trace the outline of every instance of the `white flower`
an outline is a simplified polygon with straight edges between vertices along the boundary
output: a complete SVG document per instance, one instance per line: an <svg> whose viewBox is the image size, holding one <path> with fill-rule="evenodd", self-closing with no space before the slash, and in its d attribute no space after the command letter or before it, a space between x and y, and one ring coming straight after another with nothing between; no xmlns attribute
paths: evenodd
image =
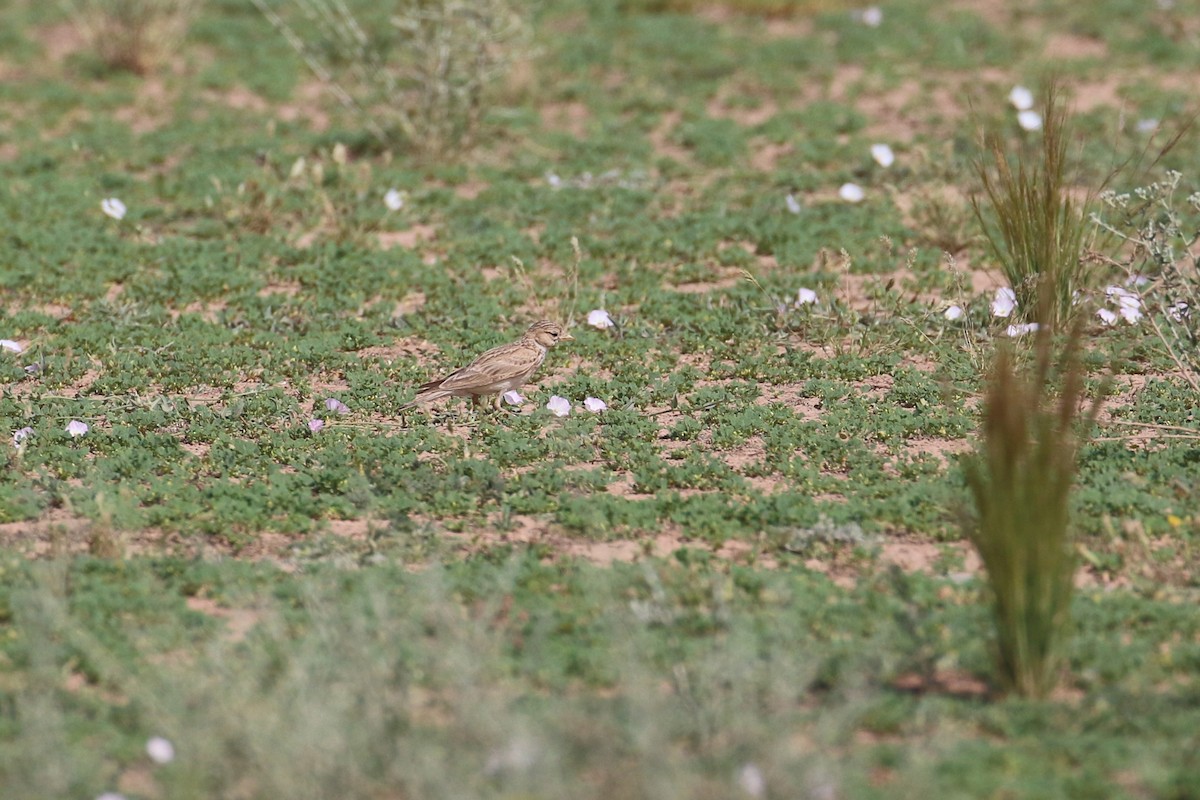
<svg viewBox="0 0 1200 800"><path fill-rule="evenodd" d="M13 437L12 438L14 446L20 447L25 440L34 433L33 429L30 427L23 427L13 433Z"/></svg>
<svg viewBox="0 0 1200 800"><path fill-rule="evenodd" d="M404 194L395 188L391 188L384 194L384 203L387 208L392 211L398 211L403 208L405 201Z"/></svg>
<svg viewBox="0 0 1200 800"><path fill-rule="evenodd" d="M1042 120L1041 116L1038 112L1030 110L1026 110L1018 113L1018 124L1023 130L1030 131L1040 130L1042 126Z"/></svg>
<svg viewBox="0 0 1200 800"><path fill-rule="evenodd" d="M991 306L993 316L1000 317L1007 317L1011 315L1016 306L1016 296L1014 290L1008 287L1002 287L997 290Z"/></svg>
<svg viewBox="0 0 1200 800"><path fill-rule="evenodd" d="M1167 313L1174 322L1183 322L1189 315L1189 306L1187 302L1183 301L1178 301L1167 308Z"/></svg>
<svg viewBox="0 0 1200 800"><path fill-rule="evenodd" d="M112 218L120 221L126 214L127 210L125 205L120 199L113 197L102 199L101 206L103 213Z"/></svg>
<svg viewBox="0 0 1200 800"><path fill-rule="evenodd" d="M554 189L560 189L563 183L562 179L557 174L549 171L545 173L545 180L550 187Z"/></svg>
<svg viewBox="0 0 1200 800"><path fill-rule="evenodd" d="M889 145L885 143L878 143L871 146L870 151L873 159L881 166L885 168L889 167L894 163L895 157L893 152Z"/></svg>
<svg viewBox="0 0 1200 800"><path fill-rule="evenodd" d="M593 397L587 397L584 401L584 405L587 410L594 413L598 413L607 410L608 406L603 400Z"/></svg>
<svg viewBox="0 0 1200 800"><path fill-rule="evenodd" d="M839 195L844 201L854 203L864 200L865 194L862 188L856 184L852 183L846 183L841 186L839 190Z"/></svg>
<svg viewBox="0 0 1200 800"><path fill-rule="evenodd" d="M326 410L340 414L344 414L349 412L349 408L339 400L335 398L328 398L324 403Z"/></svg>
<svg viewBox="0 0 1200 800"><path fill-rule="evenodd" d="M563 417L569 415L571 408L571 404L567 399L560 396L554 395L548 401L546 408L559 417Z"/></svg>
<svg viewBox="0 0 1200 800"><path fill-rule="evenodd" d="M22 345L14 340L6 339L0 339L0 349L7 350L16 353L21 353L23 349Z"/></svg>
<svg viewBox="0 0 1200 800"><path fill-rule="evenodd" d="M146 745L146 751L151 760L158 764L166 764L174 760L175 754L174 748L172 744L168 739L156 736L149 739Z"/></svg>
<svg viewBox="0 0 1200 800"><path fill-rule="evenodd" d="M66 427L66 432L73 438L79 437L84 435L89 431L89 427L87 424L77 420L72 420Z"/></svg>
<svg viewBox="0 0 1200 800"><path fill-rule="evenodd" d="M950 305L944 312L943 316L950 321L955 321L963 317L965 312L959 305Z"/></svg>
<svg viewBox="0 0 1200 800"><path fill-rule="evenodd" d="M606 309L594 309L588 313L587 319L587 323L592 326L599 329L606 329L616 326Z"/></svg>
<svg viewBox="0 0 1200 800"><path fill-rule="evenodd" d="M1133 298L1121 298L1119 305L1118 312L1123 319L1129 324L1135 324L1142 318L1143 314L1140 307L1140 300Z"/></svg>
<svg viewBox="0 0 1200 800"><path fill-rule="evenodd" d="M877 6L871 6L861 11L861 20L866 26L874 28L879 27L883 19L883 14L881 9Z"/></svg>
<svg viewBox="0 0 1200 800"><path fill-rule="evenodd" d="M106 792L94 798L97 800L126 800L125 796L119 793L113 792Z"/></svg>
<svg viewBox="0 0 1200 800"><path fill-rule="evenodd" d="M747 763L740 768L737 777L738 786L748 795L752 797L764 797L766 788L766 781L760 769L754 763Z"/></svg>
<svg viewBox="0 0 1200 800"><path fill-rule="evenodd" d="M324 428L325 422L318 418L313 418L308 421L308 427L311 433L316 434Z"/></svg>
<svg viewBox="0 0 1200 800"><path fill-rule="evenodd" d="M1125 286L1131 286L1135 288L1139 288L1147 285L1151 282L1149 278L1145 276L1136 274L1129 277L1125 282Z"/></svg>
<svg viewBox="0 0 1200 800"><path fill-rule="evenodd" d="M1034 97L1031 90L1018 84L1011 89L1008 100L1019 111L1026 111L1032 109L1034 102Z"/></svg>
<svg viewBox="0 0 1200 800"><path fill-rule="evenodd" d="M1156 131L1159 125L1159 120L1152 118L1145 118L1139 120L1136 124L1136 130L1140 133L1150 133Z"/></svg>
<svg viewBox="0 0 1200 800"><path fill-rule="evenodd" d="M818 297L814 290L807 288L801 288L798 290L796 304L797 306L811 304L816 304Z"/></svg>
<svg viewBox="0 0 1200 800"><path fill-rule="evenodd" d="M1006 330L1006 336L1013 338L1022 336L1028 333L1035 332L1039 329L1039 324L1035 322L1009 325Z"/></svg>
<svg viewBox="0 0 1200 800"><path fill-rule="evenodd" d="M1118 319L1118 315L1109 309L1105 308L1102 308L1097 311L1097 315L1104 324L1110 326L1115 324Z"/></svg>
<svg viewBox="0 0 1200 800"><path fill-rule="evenodd" d="M800 203L792 193L788 193L785 198L785 205L788 211L793 214L799 214L802 208Z"/></svg>
<svg viewBox="0 0 1200 800"><path fill-rule="evenodd" d="M520 406L525 402L525 398L515 390L506 391L502 396L503 400L509 404L515 406Z"/></svg>

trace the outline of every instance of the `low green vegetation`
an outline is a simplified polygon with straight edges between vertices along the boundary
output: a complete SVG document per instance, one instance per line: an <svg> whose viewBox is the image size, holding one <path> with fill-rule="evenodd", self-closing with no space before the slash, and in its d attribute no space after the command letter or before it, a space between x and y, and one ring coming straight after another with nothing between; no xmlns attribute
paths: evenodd
<svg viewBox="0 0 1200 800"><path fill-rule="evenodd" d="M16 0L0 10L0 791L21 798L508 797L1197 797L1197 539L1200 533L1194 345L1196 193L1200 142L1186 132L1151 166L1192 106L1197 9L1183 1L1151 11L1108 1L1085 13L1061 1L1015 12L911 0L860 10L829 3L542 2L526 11L500 69L433 115L426 136L395 121L412 110L365 95L348 111L251 1L198 3L179 46L138 66L109 60L62 5ZM1053 492L1053 509L1073 523L1058 549L1076 584L1043 618L1072 621L1046 652L1058 687L1037 700L1004 691L1021 680L993 659L992 589L963 529L973 468L959 456L987 446L988 377L999 342L1028 350L1016 316L996 317L997 289L1018 286L978 230L969 199L989 194L973 165L1058 148L1050 201L1092 196L1113 250L1091 256L1053 295L1059 305L1087 286L1072 396L1087 404L1112 380L1092 437L1028 462L1074 474L1072 494ZM568 323L575 340L556 347L518 404L492 415L452 400L406 408L417 385L516 335L542 316ZM1057 138L1023 128L1007 98L1017 84L1041 93L1051 63L1072 125ZM333 68L359 64L302 14L288 22ZM1081 245L1093 231L1073 204L1068 217ZM1026 470L1010 496L1049 489ZM381 4L347 2L356 20L385 13ZM994 150L978 152L979 127L994 131ZM552 395L572 403L562 418L546 407Z"/></svg>

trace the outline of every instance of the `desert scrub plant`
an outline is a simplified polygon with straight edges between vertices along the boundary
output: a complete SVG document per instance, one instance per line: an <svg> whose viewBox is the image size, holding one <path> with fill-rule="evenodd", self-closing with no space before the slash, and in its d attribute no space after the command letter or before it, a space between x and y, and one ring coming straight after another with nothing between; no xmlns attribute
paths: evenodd
<svg viewBox="0 0 1200 800"><path fill-rule="evenodd" d="M363 24L343 0L288 0L275 7L266 0L253 0L255 5L298 52L315 75L349 110L358 115L369 132L386 145L402 144L440 157L473 142L487 105L487 89L519 59L527 54L528 28L523 0L391 0L385 24ZM307 21L308 39L280 13L280 6L292 5Z"/></svg>
<svg viewBox="0 0 1200 800"><path fill-rule="evenodd" d="M964 472L977 515L966 524L968 537L979 553L987 573L997 640L997 666L1002 685L1025 696L1043 697L1054 686L1063 642L1066 638L1076 559L1070 520L1070 496L1076 471L1081 422L1085 431L1094 424L1105 390L1099 391L1080 420L1084 391L1084 371L1080 361L1081 325L1075 324L1057 355L1049 326L1038 329L1032 364L1021 366L1008 345L1001 348L993 365L984 402L982 436L977 451L963 458Z"/></svg>
<svg viewBox="0 0 1200 800"><path fill-rule="evenodd" d="M182 41L200 5L202 0L62 0L64 6L89 46L106 65L113 69L121 69L144 75L161 66Z"/></svg>
<svg viewBox="0 0 1200 800"><path fill-rule="evenodd" d="M1056 330L1070 319L1074 311L1076 294L1085 282L1084 250L1087 245L1088 219L1093 200L1090 195L1078 201L1067 183L1068 112L1059 96L1058 85L1052 81L1042 100L1043 134L1035 152L1010 158L1004 140L995 131L984 134L984 154L974 165L983 187L983 197L972 195L971 204L975 216L1016 297L1018 313L1030 321Z"/></svg>
<svg viewBox="0 0 1200 800"><path fill-rule="evenodd" d="M1182 202L1179 198L1182 173L1169 170L1160 181L1122 193L1110 190L1101 193L1099 207L1092 217L1094 224L1126 245L1125 254L1115 263L1126 275L1145 311L1145 318L1183 378L1194 391L1200 392L1200 256L1194 248L1200 240L1200 191L1193 192Z"/></svg>

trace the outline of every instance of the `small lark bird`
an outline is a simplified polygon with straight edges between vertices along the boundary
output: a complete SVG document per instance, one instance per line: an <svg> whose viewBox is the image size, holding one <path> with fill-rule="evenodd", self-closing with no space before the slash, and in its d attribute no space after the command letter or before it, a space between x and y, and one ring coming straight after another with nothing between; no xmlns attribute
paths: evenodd
<svg viewBox="0 0 1200 800"><path fill-rule="evenodd" d="M412 403L449 396L470 397L477 403L485 396L493 396L493 406L499 410L502 395L523 385L543 363L550 348L562 341L574 340L559 324L542 319L530 326L519 340L486 351L468 365L455 371L444 377L430 381L420 386Z"/></svg>

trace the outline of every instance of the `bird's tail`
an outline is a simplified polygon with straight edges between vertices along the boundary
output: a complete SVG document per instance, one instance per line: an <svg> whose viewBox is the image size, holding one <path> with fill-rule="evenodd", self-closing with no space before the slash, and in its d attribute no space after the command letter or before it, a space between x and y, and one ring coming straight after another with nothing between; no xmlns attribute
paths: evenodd
<svg viewBox="0 0 1200 800"><path fill-rule="evenodd" d="M402 410L415 406L419 402L434 400L450 395L450 392L438 389L440 381L433 381L419 387L415 397L409 402L399 407Z"/></svg>

